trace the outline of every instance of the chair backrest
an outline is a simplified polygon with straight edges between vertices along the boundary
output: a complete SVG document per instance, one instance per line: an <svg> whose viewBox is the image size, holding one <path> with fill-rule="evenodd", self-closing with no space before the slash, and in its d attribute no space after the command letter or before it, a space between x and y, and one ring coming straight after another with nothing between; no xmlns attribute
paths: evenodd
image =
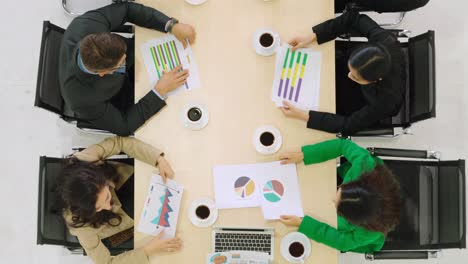
<svg viewBox="0 0 468 264"><path fill-rule="evenodd" d="M435 57L435 40L434 31L428 31L428 32L409 39L408 46L409 68L410 92L410 108L409 110L411 123L431 118L436 116L436 106Z"/></svg>
<svg viewBox="0 0 468 264"><path fill-rule="evenodd" d="M62 167L62 159L58 158L53 158L42 156L40 158L39 170L38 213L37 238L37 244L61 245L67 247L75 247L79 249L80 245L77 239L69 234L67 227L61 213L60 209L56 207L57 196L56 191L56 178Z"/></svg>
<svg viewBox="0 0 468 264"><path fill-rule="evenodd" d="M428 161L406 160L385 160L385 164L392 170L400 182L405 205L399 226L389 233L383 250L421 250L445 248L466 248L466 238L465 171L464 160L452 161Z"/></svg>
<svg viewBox="0 0 468 264"><path fill-rule="evenodd" d="M59 68L59 54L62 40L65 30L47 21L43 21L43 27L39 63L38 72L35 101L34 105L55 113L63 117L73 119L73 114L66 109L64 101L61 94L58 72Z"/></svg>
<svg viewBox="0 0 468 264"><path fill-rule="evenodd" d="M63 218L60 210L57 206L56 179L62 168L63 159L41 156L39 168L38 214L37 235L37 244L61 245L70 248L82 248L76 237L70 234ZM133 190L134 186L133 181L129 181L122 188L117 191L121 198L122 205L132 217L133 207ZM116 255L128 250L134 249L133 238L115 247L111 247L108 239L103 239L103 243L108 246L111 255ZM133 159L113 159L115 161L133 165Z"/></svg>

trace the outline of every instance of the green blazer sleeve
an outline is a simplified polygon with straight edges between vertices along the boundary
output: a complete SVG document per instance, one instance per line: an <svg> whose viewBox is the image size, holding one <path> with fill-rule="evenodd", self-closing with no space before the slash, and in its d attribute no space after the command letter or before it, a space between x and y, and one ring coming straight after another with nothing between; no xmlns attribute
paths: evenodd
<svg viewBox="0 0 468 264"><path fill-rule="evenodd" d="M75 153L74 156L78 159L91 162L105 159L112 156L123 152L131 157L135 158L146 163L150 165L155 166L157 160L163 153L158 149L135 138L127 137L121 137L117 136L108 138L101 142L90 146L84 150L80 152Z"/></svg>
<svg viewBox="0 0 468 264"><path fill-rule="evenodd" d="M377 248L382 246L384 238L383 234L376 232L368 231L357 227L349 230L343 231L338 230L328 225L308 216L305 216L300 226L298 231L304 234L310 238L320 243L322 243L341 251L348 251L352 250L356 252L366 253L375 251L367 245L370 245L378 244Z"/></svg>
<svg viewBox="0 0 468 264"><path fill-rule="evenodd" d="M345 156L347 160L351 162L360 158L364 156L370 156L369 152L366 149L362 148L351 141L346 139L332 139L315 144L311 145L303 146L302 151L304 155L304 163L307 165L311 164L318 163L339 157L343 155Z"/></svg>

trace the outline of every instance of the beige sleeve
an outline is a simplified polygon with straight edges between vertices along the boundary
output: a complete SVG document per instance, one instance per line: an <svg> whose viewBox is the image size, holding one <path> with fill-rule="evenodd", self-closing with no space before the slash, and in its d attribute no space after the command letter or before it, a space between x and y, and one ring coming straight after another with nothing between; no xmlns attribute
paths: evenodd
<svg viewBox="0 0 468 264"><path fill-rule="evenodd" d="M108 249L102 242L97 234L93 232L81 231L83 232L78 231L76 234L81 245L84 249L89 257L92 259L95 264L145 264L149 263L149 260L143 249L141 248L128 251L115 256L111 256Z"/></svg>
<svg viewBox="0 0 468 264"><path fill-rule="evenodd" d="M75 153L74 156L80 160L92 162L105 159L111 156L116 155L123 152L129 156L153 166L155 166L157 159L161 156L162 152L158 149L137 139L129 137L121 137L118 136L114 137L108 138L101 142L90 146L84 150L80 152Z"/></svg>

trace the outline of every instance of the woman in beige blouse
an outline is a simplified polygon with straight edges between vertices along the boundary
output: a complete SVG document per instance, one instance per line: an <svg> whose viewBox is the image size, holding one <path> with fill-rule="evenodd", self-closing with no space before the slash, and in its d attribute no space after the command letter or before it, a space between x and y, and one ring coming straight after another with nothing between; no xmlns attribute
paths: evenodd
<svg viewBox="0 0 468 264"><path fill-rule="evenodd" d="M77 236L80 243L88 255L96 264L113 263L149 263L148 257L158 252L174 252L181 249L182 242L179 238L167 239L161 239L161 234L153 239L143 247L132 250L115 256L111 256L109 250L100 240L135 226L133 219L124 212L115 191L121 187L133 173L133 166L111 161L106 158L123 152L130 156L153 166L158 166L160 175L165 179L174 177L174 173L161 151L134 138L118 137L112 137L105 140L71 156L64 168L58 181L58 189L64 205L63 215L69 228L71 234Z"/></svg>

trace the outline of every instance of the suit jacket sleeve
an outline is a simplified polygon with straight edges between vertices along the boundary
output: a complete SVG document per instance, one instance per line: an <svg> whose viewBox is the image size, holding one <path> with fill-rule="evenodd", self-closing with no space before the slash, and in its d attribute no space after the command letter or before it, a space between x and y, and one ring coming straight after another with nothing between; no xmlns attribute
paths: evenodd
<svg viewBox="0 0 468 264"><path fill-rule="evenodd" d="M124 112L120 110L111 103L109 102L103 102L95 106L89 106L85 109L78 110L80 113L80 117L87 119L85 122L91 124L93 128L96 128L106 130L121 136L127 136L131 135L150 118L161 110L166 104L164 100L163 100L152 91L149 91L139 102L131 106Z"/></svg>
<svg viewBox="0 0 468 264"><path fill-rule="evenodd" d="M371 126L377 122L387 117L389 112L384 103L375 102L364 107L348 116L339 115L331 113L315 111L309 111L309 119L307 123L308 128L324 131L331 133L341 133L344 135L351 135L356 132L360 131Z"/></svg>
<svg viewBox="0 0 468 264"><path fill-rule="evenodd" d="M386 36L382 36L382 34L387 35L391 33L386 30L381 28L378 24L366 15L361 15L356 11L350 10L352 11L347 11L340 16L329 20L315 26L313 28L314 34L315 32L317 36L317 40L318 44L321 44L333 40L337 37L344 34L352 32L357 32L371 41L377 41Z"/></svg>
<svg viewBox="0 0 468 264"><path fill-rule="evenodd" d="M143 5L131 2L125 2L123 3L110 5L94 10L90 11L79 17L76 19L83 20L87 20L92 24L97 24L108 29L107 31L111 32L128 22L135 24L139 26L157 30L163 32L165 31L165 25L170 19L168 16L157 10Z"/></svg>
<svg viewBox="0 0 468 264"><path fill-rule="evenodd" d="M107 158L120 153L123 152L131 157L135 158L146 163L155 167L157 159L163 154L160 150L137 139L129 137L114 137L108 138L98 144L92 145L80 152L74 154L75 157L81 160L92 162L94 161L103 160Z"/></svg>

